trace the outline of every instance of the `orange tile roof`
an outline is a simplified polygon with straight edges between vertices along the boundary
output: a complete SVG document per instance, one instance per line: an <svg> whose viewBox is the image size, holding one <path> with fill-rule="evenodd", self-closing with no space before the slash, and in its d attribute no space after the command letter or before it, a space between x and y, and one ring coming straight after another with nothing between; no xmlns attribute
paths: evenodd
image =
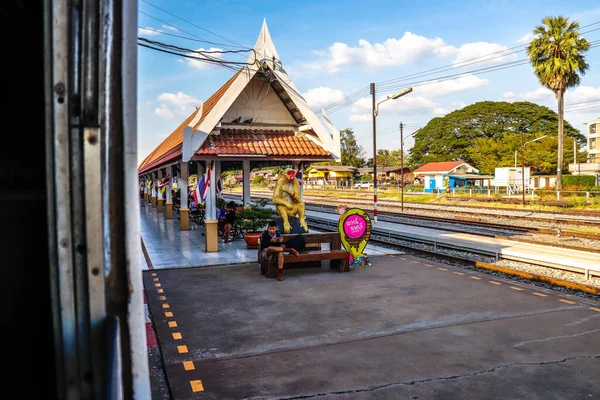
<svg viewBox="0 0 600 400"><path fill-rule="evenodd" d="M196 110L189 116L182 123L142 161L138 168L138 173L142 173L181 156L182 152L183 136L184 128L193 120ZM218 90L204 102L203 106L202 115L198 122L193 128L194 131L202 122L242 71L243 67Z"/></svg>
<svg viewBox="0 0 600 400"><path fill-rule="evenodd" d="M331 153L327 151L309 139L303 136L296 136L294 132L289 130L243 129L221 129L219 135L210 135L199 150L194 154L201 155L217 155L221 154L242 155L261 155L278 157L283 156L294 156L326 158L332 158Z"/></svg>
<svg viewBox="0 0 600 400"><path fill-rule="evenodd" d="M448 162L434 162L428 163L420 167L413 171L413 173L432 172L447 172L451 170L464 163L464 161L450 161Z"/></svg>

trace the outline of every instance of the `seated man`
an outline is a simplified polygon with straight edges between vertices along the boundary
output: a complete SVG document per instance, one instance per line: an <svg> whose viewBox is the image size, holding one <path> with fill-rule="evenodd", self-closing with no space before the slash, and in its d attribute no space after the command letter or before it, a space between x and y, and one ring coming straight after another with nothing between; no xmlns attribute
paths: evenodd
<svg viewBox="0 0 600 400"><path fill-rule="evenodd" d="M282 282L283 280L284 252L288 251L297 256L300 255L296 249L284 247L282 238L280 233L277 229L276 221L270 221L267 228L263 233L260 240L261 252L261 258L270 260L276 257L278 266L277 279Z"/></svg>
<svg viewBox="0 0 600 400"><path fill-rule="evenodd" d="M229 235L235 220L235 203L232 201L226 204L225 213L219 216L218 224L219 228L224 231L224 243L230 242Z"/></svg>

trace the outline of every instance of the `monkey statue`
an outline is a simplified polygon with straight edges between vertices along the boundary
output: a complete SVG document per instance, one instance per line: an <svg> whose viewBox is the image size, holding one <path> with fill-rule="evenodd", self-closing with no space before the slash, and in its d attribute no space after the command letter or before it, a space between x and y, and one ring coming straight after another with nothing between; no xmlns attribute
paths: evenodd
<svg viewBox="0 0 600 400"><path fill-rule="evenodd" d="M284 233L288 233L292 230L289 221L290 217L297 217L303 229L308 233L308 228L305 219L305 205L300 196L300 185L295 177L296 171L292 169L287 169L280 174L274 190L272 201L275 206L278 215L282 218L284 230Z"/></svg>

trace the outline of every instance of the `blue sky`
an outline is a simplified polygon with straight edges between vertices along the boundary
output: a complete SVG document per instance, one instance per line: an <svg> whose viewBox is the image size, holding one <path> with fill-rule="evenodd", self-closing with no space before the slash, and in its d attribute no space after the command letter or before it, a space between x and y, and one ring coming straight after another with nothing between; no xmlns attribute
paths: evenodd
<svg viewBox="0 0 600 400"><path fill-rule="evenodd" d="M479 101L510 101L527 100L556 109L556 102L551 92L541 87L528 63L510 68L505 64L526 59L525 46L533 29L546 16L563 15L580 23L582 35L590 42L600 40L600 4L596 1L492 1L488 2L460 1L444 4L438 1L303 1L293 2L271 1L192 1L138 0L138 36L194 50L203 49L239 50L240 46L253 47L265 18L284 67L296 86L315 110L369 87L370 82L376 82L378 101L407 87L413 87L413 92L397 100L390 100L382 104L377 119L377 148L399 148L399 123L405 124L405 137L434 118ZM140 161L180 124L201 102L205 100L234 74L231 70L138 46L138 149ZM589 67L579 86L566 92L566 120L583 132L582 121L600 116L600 42L585 54ZM367 157L372 157L371 99L368 95L328 115L337 129L352 128ZM249 53L223 55L223 60L245 62ZM405 141L405 149L411 148L413 142L409 136ZM486 72L473 71L494 66L499 69ZM433 69L428 75L414 76Z"/></svg>

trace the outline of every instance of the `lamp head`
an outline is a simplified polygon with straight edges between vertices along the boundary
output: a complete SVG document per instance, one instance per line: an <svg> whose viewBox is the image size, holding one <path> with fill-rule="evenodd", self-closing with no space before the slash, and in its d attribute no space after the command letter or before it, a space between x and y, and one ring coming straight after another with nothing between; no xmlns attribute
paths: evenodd
<svg viewBox="0 0 600 400"><path fill-rule="evenodd" d="M411 92L412 92L413 89L412 88L408 88L400 92L390 96L389 98L394 99L394 100L402 96Z"/></svg>

